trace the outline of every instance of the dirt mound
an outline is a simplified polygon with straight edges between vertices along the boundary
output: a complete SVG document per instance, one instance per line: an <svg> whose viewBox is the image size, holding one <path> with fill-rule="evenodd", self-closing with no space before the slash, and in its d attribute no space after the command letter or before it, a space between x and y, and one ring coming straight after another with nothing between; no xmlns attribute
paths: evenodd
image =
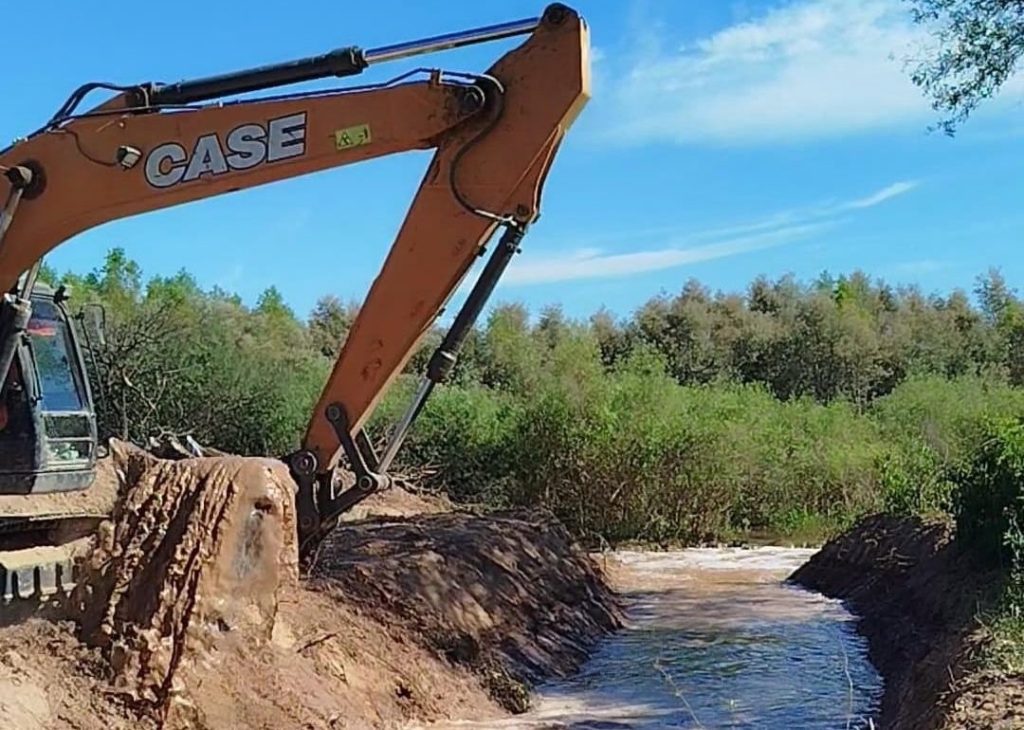
<svg viewBox="0 0 1024 730"><path fill-rule="evenodd" d="M525 705L526 682L575 668L592 640L617 622L610 595L587 558L550 516L521 514L490 518L461 514L438 514L445 502L394 490L366 502L364 514L407 515L344 523L321 550L313 580L300 580L294 558L293 484L278 461L225 456L165 460L118 443L112 461L119 486L111 519L102 524L63 623L38 618L0 630L0 727L94 730L128 728L278 729L391 728L455 717L495 717Z"/></svg>
<svg viewBox="0 0 1024 730"><path fill-rule="evenodd" d="M97 649L91 648L76 639L77 627L69 622L53 622L41 619L33 619L22 624L0 629L0 727L24 730L121 730L154 728L153 721L139 718L111 689L109 666Z"/></svg>
<svg viewBox="0 0 1024 730"><path fill-rule="evenodd" d="M247 642L206 654L202 661L184 664L176 676L181 691L174 711L164 725L113 689L114 677L103 653L76 640L76 627L37 619L0 630L0 728L19 730L229 730L253 728L280 730L334 730L342 728L401 728L414 720L427 722L454 717L497 716L502 710L488 699L477 678L418 645L405 634L382 625L352 607L324 595L297 587L283 590L272 641L262 646Z"/></svg>
<svg viewBox="0 0 1024 730"><path fill-rule="evenodd" d="M207 656L205 663L192 665L182 672L181 683L187 688L192 714L186 727L207 730L234 730L238 728L272 728L276 730L332 730L344 728L401 728L413 720L431 721L453 717L499 713L473 675L450 664L400 630L382 624L355 607L323 594L300 587L283 591L272 641L267 645L245 644Z"/></svg>
<svg viewBox="0 0 1024 730"><path fill-rule="evenodd" d="M622 624L612 593L589 558L576 547L566 529L546 511L475 515L453 513L429 515L413 519L380 520L335 530L322 545L310 572L318 588L362 608L381 622L404 629L422 645L479 674L494 699L511 712L528 708L528 686L537 681L576 670L597 638Z"/></svg>
<svg viewBox="0 0 1024 730"><path fill-rule="evenodd" d="M375 493L341 516L343 522L361 521L370 517L405 517L426 514L434 514L453 511L453 505L444 495L420 494L412 492L399 486L395 486L384 491Z"/></svg>
<svg viewBox="0 0 1024 730"><path fill-rule="evenodd" d="M954 541L952 525L946 521L876 515L863 519L850 530L828 543L789 578L792 582L846 601L861 618L860 629L869 641L871 659L885 679L886 687L879 719L880 727L898 730L929 730L933 728L975 728L1024 727L1023 678L983 676L974 671L972 658L981 640L975 619L979 603L983 601L999 576L983 567Z"/></svg>

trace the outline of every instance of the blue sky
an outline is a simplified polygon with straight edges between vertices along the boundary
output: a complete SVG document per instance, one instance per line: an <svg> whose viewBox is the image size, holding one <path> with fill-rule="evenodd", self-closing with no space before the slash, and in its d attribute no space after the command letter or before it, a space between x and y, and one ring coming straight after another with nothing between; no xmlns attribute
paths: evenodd
<svg viewBox="0 0 1024 730"><path fill-rule="evenodd" d="M899 61L924 41L899 0L686 0L577 0L591 28L594 56L594 95L563 146L545 189L542 214L496 295L496 301L523 301L533 309L556 302L570 315L583 317L603 305L623 317L658 292L675 292L692 276L715 289L740 290L756 275L813 277L825 269L837 274L859 268L895 283L919 283L927 292L971 287L975 276L997 265L1015 287L1024 275L1024 207L1020 206L1024 157L1024 81L1017 77L953 139L926 130L937 119ZM172 18L161 4L109 1L101 5L63 4L59 12L22 2L6 10L7 28L46 27L46 34L15 33L5 40L8 59L30 59L4 78L0 137L10 140L39 126L84 81L172 81L309 55L352 43L366 48L538 14L543 2L305 2L301 13L272 3L235 5L179 0ZM60 270L89 271L113 245L124 247L149 276L189 268L203 286L221 285L252 303L263 289L275 284L301 317L323 293L361 300L393 240L430 157L422 151L322 173L105 225L66 242L47 259ZM359 80L380 80L424 62L454 70L482 70L518 41L511 40L375 68Z"/></svg>

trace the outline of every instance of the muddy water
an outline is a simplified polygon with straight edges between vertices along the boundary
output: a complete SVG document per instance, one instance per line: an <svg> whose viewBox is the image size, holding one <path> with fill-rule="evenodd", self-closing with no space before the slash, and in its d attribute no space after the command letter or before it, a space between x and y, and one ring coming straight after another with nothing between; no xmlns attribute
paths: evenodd
<svg viewBox="0 0 1024 730"><path fill-rule="evenodd" d="M520 717L449 723L441 727L616 729L620 728L763 728L770 729L865 728L881 694L881 679L866 657L866 643L856 634L852 617L839 603L783 583L784 579L814 551L766 547L753 549L697 549L666 553L618 552L604 559L611 577L628 602L628 626L604 642L577 676L539 687L533 711Z"/></svg>

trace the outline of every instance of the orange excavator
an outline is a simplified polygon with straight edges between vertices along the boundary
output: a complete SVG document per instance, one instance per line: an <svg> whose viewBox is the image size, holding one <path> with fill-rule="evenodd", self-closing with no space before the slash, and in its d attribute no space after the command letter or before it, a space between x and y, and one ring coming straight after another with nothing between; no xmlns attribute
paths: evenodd
<svg viewBox="0 0 1024 730"><path fill-rule="evenodd" d="M98 436L86 362L66 307L68 293L37 281L46 253L84 230L110 221L404 151L434 149L433 157L406 217L350 331L296 452L283 457L298 488L294 499L300 553L308 553L346 510L389 483L388 468L432 389L451 372L460 346L538 214L543 184L563 137L589 98L589 35L582 16L566 5L552 4L539 17L373 49L350 47L283 63L179 83L85 84L75 91L44 126L0 152L0 373L0 534L9 548L51 543L73 523L87 529L100 515L83 506L95 480ZM379 456L362 431L368 418L498 230L501 234L441 345L433 354L414 399ZM483 73L458 73L424 67L379 84L287 92L282 87L321 79L355 76L369 67L432 52L517 36L528 37ZM4 598L54 590L65 566L61 552L0 564ZM335 473L342 453L356 481L343 490ZM111 92L104 102L83 110L83 101L94 92Z"/></svg>

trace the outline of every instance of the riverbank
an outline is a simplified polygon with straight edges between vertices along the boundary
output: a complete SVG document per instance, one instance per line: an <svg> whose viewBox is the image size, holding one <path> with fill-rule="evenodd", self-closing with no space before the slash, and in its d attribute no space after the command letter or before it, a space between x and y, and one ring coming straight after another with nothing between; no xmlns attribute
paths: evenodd
<svg viewBox="0 0 1024 730"><path fill-rule="evenodd" d="M990 636L978 620L979 608L987 603L1001 578L998 572L984 566L974 555L956 542L949 520L872 515L828 543L790 576L791 583L843 600L860 616L859 629L869 642L871 660L886 680L878 722L880 728L895 730L935 730L1024 727L1024 676L1003 673L983 665L980 656Z"/></svg>

